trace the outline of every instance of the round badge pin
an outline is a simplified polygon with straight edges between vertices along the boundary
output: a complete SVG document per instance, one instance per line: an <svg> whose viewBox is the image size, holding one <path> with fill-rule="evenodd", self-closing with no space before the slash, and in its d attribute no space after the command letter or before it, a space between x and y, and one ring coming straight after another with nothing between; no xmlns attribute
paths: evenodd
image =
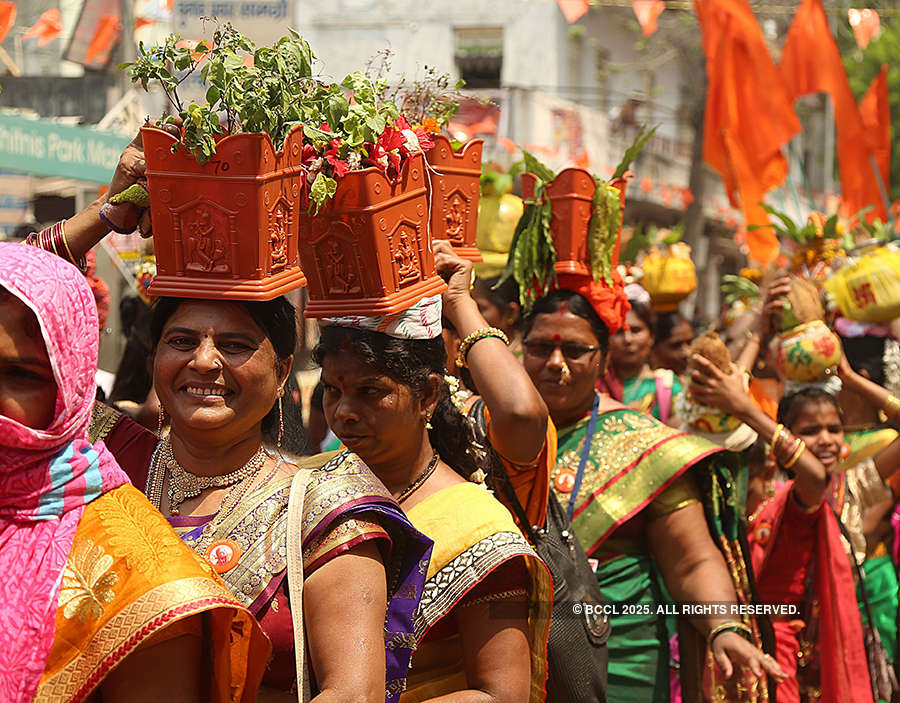
<svg viewBox="0 0 900 703"><path fill-rule="evenodd" d="M204 556L213 567L217 573L224 573L232 569L238 564L241 552L236 542L230 539L221 539L215 541L209 545L205 552Z"/></svg>
<svg viewBox="0 0 900 703"><path fill-rule="evenodd" d="M559 492L566 493L571 493L574 487L575 481L575 472L569 469L561 470L554 480L554 486Z"/></svg>

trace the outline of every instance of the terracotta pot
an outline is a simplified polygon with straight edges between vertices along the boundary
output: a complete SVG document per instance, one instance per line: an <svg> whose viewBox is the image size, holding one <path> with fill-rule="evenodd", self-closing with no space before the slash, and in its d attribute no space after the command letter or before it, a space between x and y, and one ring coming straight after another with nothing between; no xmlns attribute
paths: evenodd
<svg viewBox="0 0 900 703"><path fill-rule="evenodd" d="M281 152L276 151L267 133L240 133L219 139L215 156L203 166L183 147L172 153L176 138L162 130L146 126L142 130L158 274L150 286L150 295L198 298L268 300L307 284L297 256L301 184L302 129L296 127L288 136Z"/></svg>
<svg viewBox="0 0 900 703"><path fill-rule="evenodd" d="M450 139L441 134L434 134L435 147L426 154L426 159L433 169L429 170L430 182L429 192L431 213L430 223L432 239L449 239L456 255L473 262L482 262L482 257L477 245L478 215L483 139L470 140L458 151L454 151Z"/></svg>
<svg viewBox="0 0 900 703"><path fill-rule="evenodd" d="M428 205L423 156L415 155L406 161L397 180L392 182L377 168L351 171L339 181L336 194L314 217L303 211L300 218L303 234L299 248L301 260L309 281L309 301L305 309L305 316L316 318L350 315L382 315L400 312L426 296L443 292L447 286L436 273L428 233Z"/></svg>
<svg viewBox="0 0 900 703"><path fill-rule="evenodd" d="M800 382L813 382L822 380L836 368L841 358L841 347L834 333L819 319L797 327L779 335L780 339L776 362L780 374L787 379Z"/></svg>
<svg viewBox="0 0 900 703"><path fill-rule="evenodd" d="M587 170L579 168L567 168L560 172L544 191L551 202L552 214L550 227L557 258L555 269L557 273L591 275L590 256L587 244L588 227L590 222L592 201L596 186L593 177ZM522 173L523 198L527 200L533 198L536 179L532 173ZM622 207L624 212L626 181L623 177L610 182L621 193ZM613 265L617 265L619 254L619 242L621 238L621 227L620 223L613 258Z"/></svg>

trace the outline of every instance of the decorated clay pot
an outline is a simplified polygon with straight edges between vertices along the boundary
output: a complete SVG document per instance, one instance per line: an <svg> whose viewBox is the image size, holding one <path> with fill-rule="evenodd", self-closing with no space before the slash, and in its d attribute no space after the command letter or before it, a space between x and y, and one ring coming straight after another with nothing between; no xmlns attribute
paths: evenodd
<svg viewBox="0 0 900 703"><path fill-rule="evenodd" d="M432 239L442 239L449 240L456 254L473 262L481 262L482 258L477 245L478 211L483 143L482 139L471 140L455 152L450 140L442 134L434 134L435 147L425 154L430 167L429 172L430 222Z"/></svg>
<svg viewBox="0 0 900 703"><path fill-rule="evenodd" d="M591 276L590 256L587 240L593 197L596 186L593 176L583 168L567 168L560 172L552 182L546 186L545 195L550 200L552 215L550 229L557 256L555 267L557 273ZM534 174L522 173L523 199L533 199L536 180ZM610 184L621 193L622 208L624 212L626 183L625 178L617 178ZM618 251L621 234L621 223L612 262L618 262Z"/></svg>
<svg viewBox="0 0 900 703"><path fill-rule="evenodd" d="M192 153L181 146L173 153L177 138L155 127L142 127L157 271L150 288L150 295L201 298L263 300L274 298L307 283L297 257L301 184L302 129L296 127L287 137L282 151L276 151L267 133L239 133L218 139L216 153L206 164L199 164Z"/></svg>
<svg viewBox="0 0 900 703"><path fill-rule="evenodd" d="M780 340L776 361L777 367L783 378L799 382L813 382L822 380L837 367L841 358L841 348L837 338L822 320L815 320L778 335Z"/></svg>
<svg viewBox="0 0 900 703"><path fill-rule="evenodd" d="M351 171L339 181L335 195L314 217L304 211L301 215L300 257L309 282L309 300L305 309L305 316L316 318L350 315L376 316L399 312L411 306L423 297L443 292L447 287L435 271L428 229L429 218L424 159L420 153L409 158L403 166L398 179L391 181L377 167Z"/></svg>
<svg viewBox="0 0 900 703"><path fill-rule="evenodd" d="M891 247L873 247L862 252L863 256L855 257L835 274L825 281L824 288L841 309L843 315L853 320L870 323L886 323L900 316L900 252Z"/></svg>
<svg viewBox="0 0 900 703"><path fill-rule="evenodd" d="M652 308L658 312L671 312L676 310L679 303L690 295L697 287L696 273L694 264L690 257L690 247L683 243L672 244L667 253L661 252L654 247L641 263L643 274L642 284L651 297Z"/></svg>

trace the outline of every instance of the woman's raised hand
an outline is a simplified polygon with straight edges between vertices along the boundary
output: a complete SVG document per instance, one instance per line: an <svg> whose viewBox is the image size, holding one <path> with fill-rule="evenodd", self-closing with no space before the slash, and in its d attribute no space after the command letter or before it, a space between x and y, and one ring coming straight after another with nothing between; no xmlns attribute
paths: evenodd
<svg viewBox="0 0 900 703"><path fill-rule="evenodd" d="M759 331L761 339L766 339L773 331L773 316L785 307L787 294L791 291L791 280L786 272L780 272L766 287L763 297L763 308L759 320Z"/></svg>
<svg viewBox="0 0 900 703"><path fill-rule="evenodd" d="M436 240L431 243L435 258L435 266L438 273L448 284L448 288L442 297L444 314L455 323L453 316L461 304L474 303L470 293L473 277L473 266L471 262L460 257L454 252L449 241L443 240Z"/></svg>

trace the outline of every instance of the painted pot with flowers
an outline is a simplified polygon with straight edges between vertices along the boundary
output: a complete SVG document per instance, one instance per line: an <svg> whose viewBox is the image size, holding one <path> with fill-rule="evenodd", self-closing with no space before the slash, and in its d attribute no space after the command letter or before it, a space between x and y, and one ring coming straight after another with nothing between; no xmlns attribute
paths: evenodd
<svg viewBox="0 0 900 703"><path fill-rule="evenodd" d="M257 48L228 24L215 32L212 49L203 43L193 48L182 47L174 34L157 47L141 50L137 62L125 65L133 81L148 89L150 83L160 83L179 120L163 120L162 128L147 126L142 131L157 270L149 291L151 295L232 299L270 299L307 283L298 261L301 194L304 183L300 160L304 137L303 125L295 119L309 106L284 109L291 83L310 79L312 55L308 45L294 33L270 47ZM197 71L206 87L206 104L184 103L178 95L179 85ZM254 92L254 86L277 86L284 86L279 97Z"/></svg>

